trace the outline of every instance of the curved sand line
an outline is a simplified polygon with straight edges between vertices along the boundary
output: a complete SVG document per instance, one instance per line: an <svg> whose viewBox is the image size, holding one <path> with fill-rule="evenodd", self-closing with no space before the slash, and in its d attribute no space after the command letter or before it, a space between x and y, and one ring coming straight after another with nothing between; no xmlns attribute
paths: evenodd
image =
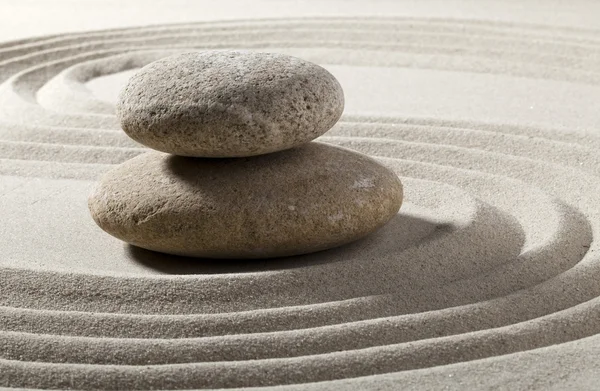
<svg viewBox="0 0 600 391"><path fill-rule="evenodd" d="M94 227L85 207L86 194L99 174L145 150L120 132L110 104L95 98L83 84L94 78L136 68L173 51L209 48L244 48L280 51L325 64L422 68L566 81L584 85L599 85L600 32L483 22L401 18L318 18L314 19L240 21L122 29L39 38L0 44L0 202L10 226L0 228L0 240L6 259L0 260L0 386L37 388L136 389L158 388L167 389L269 386L345 379L378 374L389 376L446 364L477 365L475 360L561 344L600 334L600 262L596 237L600 224L599 136L573 131L450 120L346 115L321 141L349 147L376 157L400 175L406 188L406 204L396 219L379 232L350 246L305 256L251 263L187 259L157 254L117 243ZM15 236L35 247L21 246Z"/></svg>

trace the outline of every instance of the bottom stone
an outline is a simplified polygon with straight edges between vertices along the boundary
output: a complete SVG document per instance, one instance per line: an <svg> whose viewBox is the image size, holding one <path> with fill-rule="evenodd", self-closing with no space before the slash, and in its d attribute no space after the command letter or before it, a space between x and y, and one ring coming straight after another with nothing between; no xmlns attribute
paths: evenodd
<svg viewBox="0 0 600 391"><path fill-rule="evenodd" d="M347 149L316 142L312 142L299 147L275 153L245 158L212 159L182 157L152 151L133 158L106 173L89 198L89 207L93 218L104 231L128 243L151 250L178 255L212 258L263 258L295 255L333 248L356 240L380 228L398 212L402 202L402 184L394 173L367 156Z"/></svg>

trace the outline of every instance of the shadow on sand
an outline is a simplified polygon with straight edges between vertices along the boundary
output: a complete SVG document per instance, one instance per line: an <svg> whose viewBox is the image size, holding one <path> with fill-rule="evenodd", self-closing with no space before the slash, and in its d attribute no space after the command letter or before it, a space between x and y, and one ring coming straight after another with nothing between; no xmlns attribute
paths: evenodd
<svg viewBox="0 0 600 391"><path fill-rule="evenodd" d="M163 273L177 275L204 274L246 273L300 268L327 263L339 262L349 258L354 258L358 255L367 256L389 246L380 246L383 241L389 241L392 237L394 242L393 251L402 251L412 246L432 240L453 230L452 226L448 224L437 224L422 218L401 214L397 214L388 224L376 232L355 242L331 249L314 253L294 256L265 259L252 259L246 260L195 258L166 254L148 250L131 245L126 245L126 253L134 262Z"/></svg>

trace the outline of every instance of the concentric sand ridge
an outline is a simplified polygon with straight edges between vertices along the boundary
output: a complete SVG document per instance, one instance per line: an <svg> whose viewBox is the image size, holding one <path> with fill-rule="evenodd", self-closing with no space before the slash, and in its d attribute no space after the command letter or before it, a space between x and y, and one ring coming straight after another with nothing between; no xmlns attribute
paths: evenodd
<svg viewBox="0 0 600 391"><path fill-rule="evenodd" d="M399 67L503 75L592 86L600 85L600 31L471 21L401 18L319 18L245 21L143 27L42 37L0 44L0 210L6 223L0 229L0 386L34 388L121 389L173 389L299 385L317 389L332 379L339 387L381 381L381 377L358 377L381 374L392 380L418 369L451 364L476 365L478 360L561 344L600 334L600 264L596 235L600 227L600 136L592 133L530 125L487 124L474 121L348 114L321 141L347 147L372 155L399 174L405 186L406 203L398 217L378 233L344 248L293 258L251 262L196 260L167 256L125 246L101 233L88 216L85 199L94 181L111 167L146 151L119 131L112 104L98 99L84 85L95 78L138 68L160 57L187 50L235 48L284 52L323 64L374 67Z"/></svg>

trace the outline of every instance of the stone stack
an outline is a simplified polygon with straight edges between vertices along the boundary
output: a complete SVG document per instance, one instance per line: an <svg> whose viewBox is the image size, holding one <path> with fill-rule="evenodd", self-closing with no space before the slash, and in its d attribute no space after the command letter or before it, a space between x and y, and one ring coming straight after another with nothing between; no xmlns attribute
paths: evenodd
<svg viewBox="0 0 600 391"><path fill-rule="evenodd" d="M340 119L344 104L343 90L337 80L321 66L293 57L279 54L226 51L213 51L175 55L149 64L132 77L118 99L117 113L124 131L133 139L155 150L131 159L107 173L89 198L89 208L96 223L108 233L135 246L176 255L213 258L264 258L302 254L331 248L351 242L377 230L398 213L402 200L402 185L395 174L369 157L347 149L311 141L329 130Z"/></svg>

